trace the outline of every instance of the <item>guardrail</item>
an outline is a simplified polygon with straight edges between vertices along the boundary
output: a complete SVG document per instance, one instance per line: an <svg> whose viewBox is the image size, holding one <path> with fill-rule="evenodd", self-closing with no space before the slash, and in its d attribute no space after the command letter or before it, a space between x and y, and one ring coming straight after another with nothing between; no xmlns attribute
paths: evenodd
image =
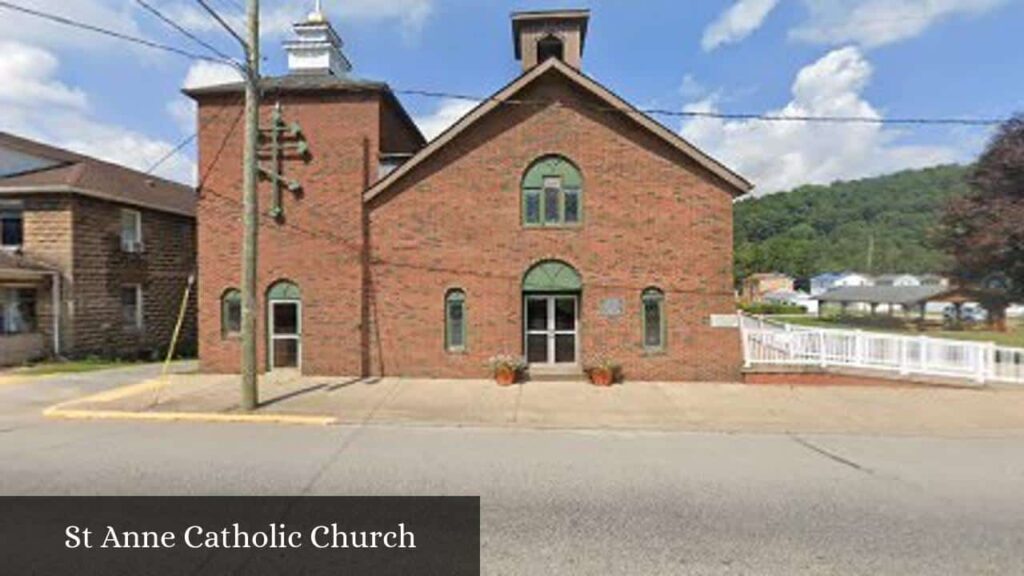
<svg viewBox="0 0 1024 576"><path fill-rule="evenodd" d="M979 383L994 382L1024 384L1024 348L1002 347L990 342L965 341L923 336L910 336L853 330L810 328L743 316L740 321L745 363L747 367L766 365L818 366L824 368L857 368L887 371L907 376L912 375L962 379Z"/></svg>

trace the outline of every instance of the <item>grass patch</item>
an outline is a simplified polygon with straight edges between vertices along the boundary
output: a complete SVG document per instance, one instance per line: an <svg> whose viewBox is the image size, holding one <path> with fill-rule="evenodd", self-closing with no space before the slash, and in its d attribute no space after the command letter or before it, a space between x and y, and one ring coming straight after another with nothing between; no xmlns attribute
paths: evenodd
<svg viewBox="0 0 1024 576"><path fill-rule="evenodd" d="M808 316L787 316L777 318L777 320L800 326L842 329L854 329L912 335L926 335L930 337L964 340L994 342L999 346L1024 347L1024 324L1020 321L1011 321L1007 332L999 332L985 329L984 325L977 327L968 327L958 330L949 329L936 322L927 324L922 329L914 322L905 322L896 318L884 317L828 317L820 318Z"/></svg>
<svg viewBox="0 0 1024 576"><path fill-rule="evenodd" d="M12 369L9 374L18 375L39 376L48 375L82 373L131 366L140 363L124 361L101 359L84 359L80 360L60 361L47 361L23 367Z"/></svg>

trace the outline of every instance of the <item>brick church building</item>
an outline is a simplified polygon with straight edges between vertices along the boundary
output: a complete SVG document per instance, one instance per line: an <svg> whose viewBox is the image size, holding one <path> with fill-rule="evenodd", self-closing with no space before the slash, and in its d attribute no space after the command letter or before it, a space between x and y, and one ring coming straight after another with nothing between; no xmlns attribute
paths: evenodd
<svg viewBox="0 0 1024 576"><path fill-rule="evenodd" d="M583 73L588 11L518 12L511 17L515 56L522 64L522 73L428 143L387 84L353 78L338 35L318 11L295 26L296 38L287 43L289 74L262 80L263 165L268 176L260 183L259 276L259 362L265 371L296 369L308 375L370 375L471 378L487 376L487 358L502 353L524 356L531 374L574 374L604 358L620 363L627 380L738 380L741 361L739 334L729 316L735 314L732 268L732 203L751 188L747 181ZM238 372L240 363L242 85L237 83L189 90L198 104L200 185L198 206L199 348L203 371Z"/></svg>

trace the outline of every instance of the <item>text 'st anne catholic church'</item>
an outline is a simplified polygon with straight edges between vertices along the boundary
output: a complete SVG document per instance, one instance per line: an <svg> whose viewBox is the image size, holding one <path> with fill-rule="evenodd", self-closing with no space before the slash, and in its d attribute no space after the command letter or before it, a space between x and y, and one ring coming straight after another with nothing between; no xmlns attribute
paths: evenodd
<svg viewBox="0 0 1024 576"><path fill-rule="evenodd" d="M386 83L355 79L338 34L318 10L295 26L295 38L285 43L290 73L262 80L261 161L259 252L259 362L263 370L297 369L308 375L485 378L488 358L497 354L523 355L532 374L579 374L585 366L605 359L620 363L625 378L648 380L738 380L741 361L739 333L726 319L735 312L732 269L732 202L751 187L746 180L633 107L584 73L589 11L567 10L512 14L512 41L523 72L429 143ZM190 90L198 105L202 183L198 207L199 335L201 366L206 373L240 371L240 301L242 233L242 87L241 83Z"/></svg>

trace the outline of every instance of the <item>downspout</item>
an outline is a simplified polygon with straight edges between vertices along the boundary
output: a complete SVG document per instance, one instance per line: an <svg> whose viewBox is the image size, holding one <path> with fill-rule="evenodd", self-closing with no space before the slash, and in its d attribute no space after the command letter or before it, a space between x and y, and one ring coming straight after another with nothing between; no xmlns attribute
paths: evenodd
<svg viewBox="0 0 1024 576"><path fill-rule="evenodd" d="M60 335L61 319L61 272L54 272L50 275L52 279L51 288L52 324L52 335L53 355L60 358L61 352L61 339Z"/></svg>

